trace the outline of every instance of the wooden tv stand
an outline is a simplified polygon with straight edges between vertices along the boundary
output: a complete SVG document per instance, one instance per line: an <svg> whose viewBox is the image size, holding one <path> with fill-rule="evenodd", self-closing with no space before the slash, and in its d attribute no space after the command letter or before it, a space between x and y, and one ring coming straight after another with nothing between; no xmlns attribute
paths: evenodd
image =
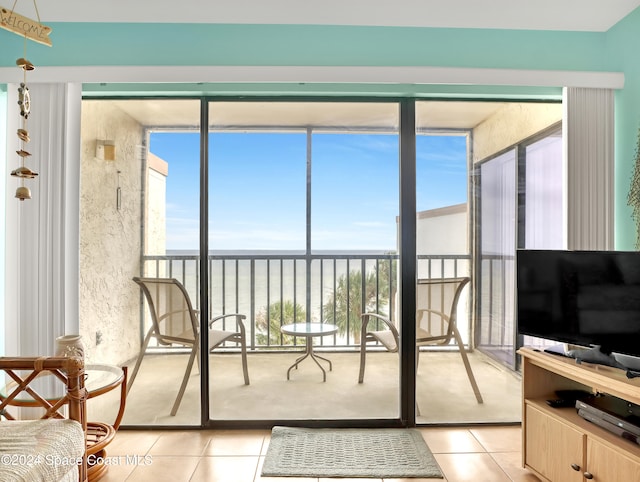
<svg viewBox="0 0 640 482"><path fill-rule="evenodd" d="M523 465L542 480L554 482L583 482L587 480L602 482L640 481L640 445L612 433L580 417L575 408L552 408L546 403L547 399L558 398L554 390L578 389L596 393L606 393L640 405L640 378L628 379L624 371L616 368L586 363L579 364L573 359L550 354L523 347L518 352L522 357L523 418L522 422L523 444Z"/></svg>

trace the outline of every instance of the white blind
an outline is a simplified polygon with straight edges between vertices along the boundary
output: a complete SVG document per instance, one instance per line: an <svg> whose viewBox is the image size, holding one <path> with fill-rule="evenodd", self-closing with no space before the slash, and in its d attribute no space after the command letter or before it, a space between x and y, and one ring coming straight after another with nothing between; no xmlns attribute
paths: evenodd
<svg viewBox="0 0 640 482"><path fill-rule="evenodd" d="M31 189L32 200L19 201L13 197L19 182L16 177L6 176L6 267L5 272L6 294L6 354L24 356L53 355L55 336L79 331L79 231L78 226L79 212L80 124L81 84L35 84L29 86L32 104L27 126L31 140L25 147L32 155L27 158L27 166L39 174L37 178L25 181L25 185ZM6 169L10 171L19 165L14 151L19 150L19 141L15 133L21 119L15 102L10 101L8 110L7 163ZM17 84L8 84L8 97L17 96Z"/></svg>
<svg viewBox="0 0 640 482"><path fill-rule="evenodd" d="M567 229L566 237L568 249L593 249L602 250L613 249L614 203L613 195L614 161L614 95L612 89L582 88L564 88L564 103L563 136L565 144L567 195L566 209Z"/></svg>

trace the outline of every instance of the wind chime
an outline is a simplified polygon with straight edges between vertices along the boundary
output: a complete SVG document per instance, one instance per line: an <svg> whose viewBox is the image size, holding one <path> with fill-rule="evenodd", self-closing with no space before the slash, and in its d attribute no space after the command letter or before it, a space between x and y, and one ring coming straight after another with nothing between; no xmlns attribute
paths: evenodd
<svg viewBox="0 0 640 482"><path fill-rule="evenodd" d="M18 90L18 103L20 110L21 121L20 126L17 130L17 135L20 141L20 149L16 151L20 163L19 167L11 172L12 176L19 178L20 184L16 191L15 197L20 200L31 199L31 191L25 184L25 180L35 178L38 174L26 166L26 159L32 155L24 147L30 140L28 128L28 120L31 110L31 100L27 80L27 72L34 70L34 65L26 57L27 38L48 46L52 45L48 36L52 29L41 24L37 6L34 0L34 6L38 18L37 22L17 14L14 10L18 0L15 1L11 10L0 8L0 27L24 37L24 56L17 59L16 64L23 72L23 77Z"/></svg>
<svg viewBox="0 0 640 482"><path fill-rule="evenodd" d="M38 174L25 165L25 161L31 154L25 150L25 144L29 142L29 133L27 129L27 123L30 112L31 104L29 91L26 80L28 71L34 70L33 64L24 57L17 59L16 63L23 71L23 81L18 89L18 105L20 106L21 126L17 131L18 138L20 139L20 148L17 152L20 160L20 166L11 172L11 175L20 179L20 185L16 191L15 197L23 201L26 199L31 199L31 192L29 188L25 186L25 180L35 178ZM25 39L25 56L26 54L26 37Z"/></svg>

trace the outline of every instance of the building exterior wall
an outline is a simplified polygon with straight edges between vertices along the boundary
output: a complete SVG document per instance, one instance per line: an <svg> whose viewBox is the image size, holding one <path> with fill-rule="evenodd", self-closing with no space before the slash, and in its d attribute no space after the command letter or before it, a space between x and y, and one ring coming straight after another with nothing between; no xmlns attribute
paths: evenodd
<svg viewBox="0 0 640 482"><path fill-rule="evenodd" d="M472 150L474 163L481 161L529 137L562 120L563 112L562 103L509 103L473 129L473 141Z"/></svg>
<svg viewBox="0 0 640 482"><path fill-rule="evenodd" d="M417 255L438 255L442 254L457 255L464 255L469 253L467 204L460 204L451 206L419 212L417 219Z"/></svg>
<svg viewBox="0 0 640 482"><path fill-rule="evenodd" d="M139 322L140 290L131 278L139 274L141 246L141 165L140 152L143 139L142 126L118 109L105 102L84 101L82 105L80 232L80 333L83 337L87 362L121 364L137 355L140 348L140 326ZM115 142L116 158L114 162L96 159L96 139L109 139ZM118 210L116 192L119 183L121 190L121 204Z"/></svg>

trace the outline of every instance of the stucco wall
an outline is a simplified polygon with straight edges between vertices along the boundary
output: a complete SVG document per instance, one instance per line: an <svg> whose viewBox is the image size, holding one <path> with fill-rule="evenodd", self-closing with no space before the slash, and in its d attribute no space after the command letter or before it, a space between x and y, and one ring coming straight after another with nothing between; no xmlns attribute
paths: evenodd
<svg viewBox="0 0 640 482"><path fill-rule="evenodd" d="M473 163L478 162L511 146L562 120L563 111L561 103L509 103L473 129Z"/></svg>
<svg viewBox="0 0 640 482"><path fill-rule="evenodd" d="M83 101L81 127L82 144L81 157L80 242L80 332L83 337L88 362L120 364L136 356L140 346L139 322L140 304L140 290L131 278L139 274L140 256L141 202L141 162L139 153L143 134L142 127L128 115L105 102ZM95 159L96 138L114 140L116 148L116 161L110 161ZM121 205L118 211L116 204L116 190L119 182L121 189Z"/></svg>

